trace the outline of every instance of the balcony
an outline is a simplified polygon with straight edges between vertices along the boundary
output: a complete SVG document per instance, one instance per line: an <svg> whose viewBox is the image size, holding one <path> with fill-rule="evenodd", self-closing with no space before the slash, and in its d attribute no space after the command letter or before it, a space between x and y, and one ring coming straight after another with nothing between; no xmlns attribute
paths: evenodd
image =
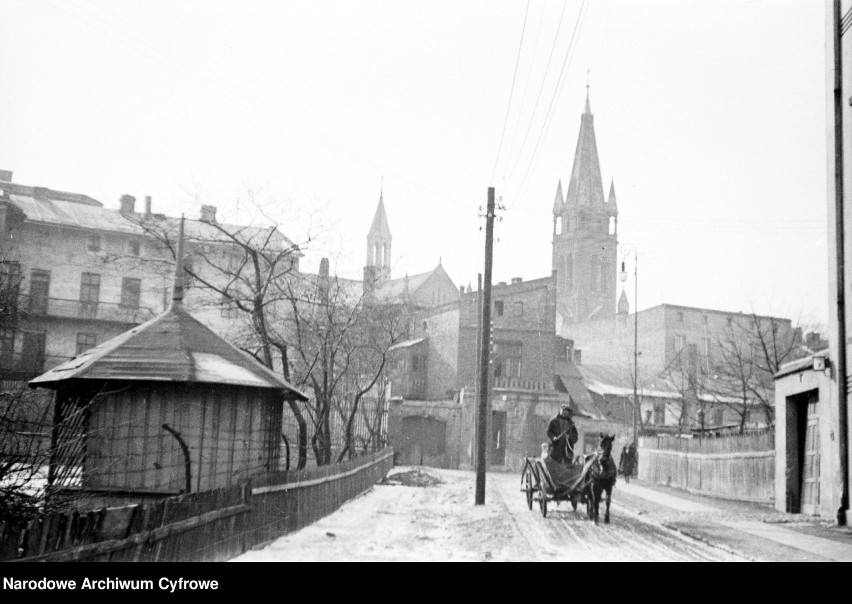
<svg viewBox="0 0 852 604"><path fill-rule="evenodd" d="M99 302L89 302L52 298L34 297L23 295L19 309L29 317L45 317L71 319L93 320L132 325L140 324L154 317L156 313L151 309L143 307L130 307L115 303Z"/></svg>

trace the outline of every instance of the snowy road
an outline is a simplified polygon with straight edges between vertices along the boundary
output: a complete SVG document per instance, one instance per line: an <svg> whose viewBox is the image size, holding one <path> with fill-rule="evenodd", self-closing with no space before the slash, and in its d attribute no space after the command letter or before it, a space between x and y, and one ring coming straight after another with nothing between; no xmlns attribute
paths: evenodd
<svg viewBox="0 0 852 604"><path fill-rule="evenodd" d="M574 513L567 504L549 507L548 516L543 519L536 505L531 512L527 507L517 475L490 473L487 480L486 506L474 506L474 476L471 472L423 468L421 478L437 478L441 483L429 486L378 485L365 494L346 504L335 513L299 531L283 537L266 547L240 556L235 561L307 561L312 560L411 561L675 561L734 560L738 558L640 518L633 512L618 505L618 489L613 493L612 524L596 526L587 520L581 509ZM402 467L393 469L390 477L403 473L417 478L416 469Z"/></svg>

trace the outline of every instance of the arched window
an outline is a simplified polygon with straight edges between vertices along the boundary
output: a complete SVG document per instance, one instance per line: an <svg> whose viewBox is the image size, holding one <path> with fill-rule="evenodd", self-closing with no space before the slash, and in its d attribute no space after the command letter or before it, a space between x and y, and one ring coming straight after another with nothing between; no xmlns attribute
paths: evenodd
<svg viewBox="0 0 852 604"><path fill-rule="evenodd" d="M610 217L609 222L609 227L608 234L612 235L616 234L616 220L618 220L614 217Z"/></svg>
<svg viewBox="0 0 852 604"><path fill-rule="evenodd" d="M556 220L555 230L556 234L561 234L564 232L563 229L563 221L562 217L557 217Z"/></svg>
<svg viewBox="0 0 852 604"><path fill-rule="evenodd" d="M373 266L381 266L380 261L380 245L379 243L375 243L374 248L373 263L372 261Z"/></svg>

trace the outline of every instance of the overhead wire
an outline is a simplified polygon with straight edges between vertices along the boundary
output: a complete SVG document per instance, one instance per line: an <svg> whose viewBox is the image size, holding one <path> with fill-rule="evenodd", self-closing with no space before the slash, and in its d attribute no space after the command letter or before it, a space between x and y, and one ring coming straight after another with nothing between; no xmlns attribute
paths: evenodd
<svg viewBox="0 0 852 604"><path fill-rule="evenodd" d="M518 50L507 107L497 153L493 167L490 181L493 182L503 145L506 128L510 112L516 79L522 50L530 4L530 0L527 1L521 36L519 43Z"/></svg>

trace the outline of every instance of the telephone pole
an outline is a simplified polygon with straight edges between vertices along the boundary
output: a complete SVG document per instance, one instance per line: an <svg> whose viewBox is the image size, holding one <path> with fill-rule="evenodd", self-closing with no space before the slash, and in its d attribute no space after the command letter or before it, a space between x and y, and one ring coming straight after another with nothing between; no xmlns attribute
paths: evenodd
<svg viewBox="0 0 852 604"><path fill-rule="evenodd" d="M486 229L484 281L482 294L481 317L480 321L481 329L481 339L479 345L480 358L479 363L479 386L477 390L477 422L476 473L475 505L484 505L485 499L487 439L490 360L491 314L491 294L493 251L493 228L495 213L495 188L489 186L487 196Z"/></svg>

